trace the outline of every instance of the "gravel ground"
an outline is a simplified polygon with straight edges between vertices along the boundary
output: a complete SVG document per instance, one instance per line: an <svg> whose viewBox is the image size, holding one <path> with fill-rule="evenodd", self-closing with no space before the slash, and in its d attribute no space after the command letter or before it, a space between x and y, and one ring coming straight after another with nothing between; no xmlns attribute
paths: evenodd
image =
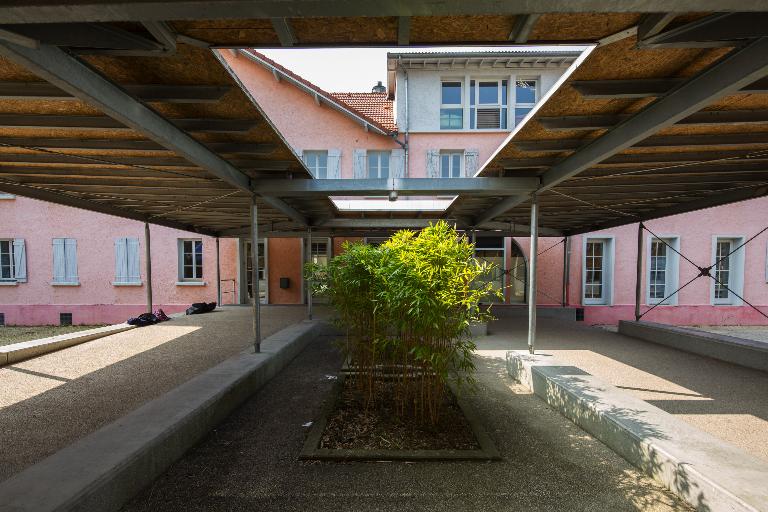
<svg viewBox="0 0 768 512"><path fill-rule="evenodd" d="M681 351L628 337L599 328L592 328L576 323L540 317L537 332L537 348L546 353L550 353L565 363L574 365L670 413L700 429L741 448L754 456L768 460L768 373ZM485 338L481 344L481 354L503 358L503 351L511 348L524 350L527 345L527 322L520 318L499 320L490 326L492 335Z"/></svg>
<svg viewBox="0 0 768 512"><path fill-rule="evenodd" d="M130 411L237 353L252 343L250 307L226 307L208 314L183 317L164 323L116 334L12 365L0 368L0 479L4 479ZM291 306L262 306L262 327L264 337L305 318L306 308Z"/></svg>
<svg viewBox="0 0 768 512"><path fill-rule="evenodd" d="M101 325L52 326L4 326L0 327L0 346L28 341L86 330L103 326Z"/></svg>
<svg viewBox="0 0 768 512"><path fill-rule="evenodd" d="M691 328L708 332L749 339L768 343L768 326L691 326Z"/></svg>
<svg viewBox="0 0 768 512"><path fill-rule="evenodd" d="M508 511L657 511L690 510L615 454L509 379L500 362L491 358L478 359L480 388L471 399L505 460L495 462L364 463L298 462L306 431L302 424L315 420L334 382L326 377L337 372L342 361L327 339L319 339L243 406L125 508L125 512L168 511L353 511Z"/></svg>

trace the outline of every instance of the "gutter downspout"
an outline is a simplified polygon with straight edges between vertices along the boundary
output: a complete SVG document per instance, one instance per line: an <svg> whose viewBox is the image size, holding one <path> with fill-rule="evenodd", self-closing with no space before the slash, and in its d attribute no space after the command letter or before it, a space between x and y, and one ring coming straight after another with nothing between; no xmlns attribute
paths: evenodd
<svg viewBox="0 0 768 512"><path fill-rule="evenodd" d="M404 121L405 119L404 135L405 145L403 146L405 151L404 160L405 169L404 173L406 178L410 177L409 164L409 129L408 106L408 76L407 69L402 67L401 58L403 57L398 57L398 67L404 70Z"/></svg>

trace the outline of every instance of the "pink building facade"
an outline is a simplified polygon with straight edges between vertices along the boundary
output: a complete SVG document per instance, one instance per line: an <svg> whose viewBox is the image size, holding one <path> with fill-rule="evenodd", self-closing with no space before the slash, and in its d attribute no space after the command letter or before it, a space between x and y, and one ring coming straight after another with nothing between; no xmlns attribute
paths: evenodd
<svg viewBox="0 0 768 512"><path fill-rule="evenodd" d="M387 90L368 93L328 93L257 52L220 52L250 96L318 179L377 177L458 177L475 175L537 102L541 101L577 56L572 54L509 52L489 56L466 55L389 54ZM142 223L19 197L0 198L0 313L6 324L59 324L64 313L76 324L120 322L146 310L144 227ZM668 245L644 233L641 312L654 307L643 319L672 324L767 324L767 320L744 302L768 311L768 234L763 233L727 257L720 259L764 228L768 212L768 197L647 222L647 226ZM537 303L543 307L574 307L588 324L610 324L634 318L637 244L637 224L568 238L541 238L539 242L538 288ZM169 313L184 310L191 302L216 301L219 284L222 304L249 304L252 300L249 265L250 239L224 238L216 239L152 225L151 243L154 304ZM268 237L259 241L261 302L275 304L303 304L308 299L301 268L306 260L323 261L339 252L345 237L303 239ZM476 236L477 256L499 265L491 280L504 290L504 304L525 305L529 239L497 236L487 231ZM390 203L384 198L334 198L339 208L442 209L452 198L409 198ZM668 296L700 271L669 247L673 247L702 268L723 259L713 273L731 289L715 285L710 277L699 277L674 296Z"/></svg>

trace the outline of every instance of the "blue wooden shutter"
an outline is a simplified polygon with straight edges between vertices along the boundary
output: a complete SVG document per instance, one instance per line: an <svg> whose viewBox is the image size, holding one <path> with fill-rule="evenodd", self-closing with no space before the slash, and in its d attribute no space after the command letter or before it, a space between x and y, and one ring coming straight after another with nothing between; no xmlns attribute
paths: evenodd
<svg viewBox="0 0 768 512"><path fill-rule="evenodd" d="M18 282L23 283L27 281L26 253L25 252L25 243L24 239L13 239L13 246L14 278Z"/></svg>

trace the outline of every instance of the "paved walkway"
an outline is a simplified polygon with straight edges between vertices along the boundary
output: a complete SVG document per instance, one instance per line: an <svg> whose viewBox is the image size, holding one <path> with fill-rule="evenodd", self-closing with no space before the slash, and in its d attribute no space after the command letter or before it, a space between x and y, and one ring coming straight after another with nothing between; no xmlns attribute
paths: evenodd
<svg viewBox="0 0 768 512"><path fill-rule="evenodd" d="M510 380L499 361L479 359L480 388L472 398L491 436L505 459L501 462L359 463L300 462L298 457L307 432L301 425L315 419L333 383L326 375L335 374L342 364L339 356L326 339L315 342L238 411L126 507L125 512L168 511L363 511L584 511L657 511L690 510L607 448Z"/></svg>
<svg viewBox="0 0 768 512"><path fill-rule="evenodd" d="M652 404L709 433L741 448L755 456L768 460L768 373L746 368L624 336L598 328L591 328L578 323L540 318L537 333L537 346L561 360L584 370ZM481 356L503 358L507 349L525 349L527 345L527 321L523 318L510 318L494 322L490 328L492 335L484 339L479 348Z"/></svg>
<svg viewBox="0 0 768 512"><path fill-rule="evenodd" d="M120 333L12 365L0 368L0 481L130 411L237 353L252 342L250 307L226 307L209 314L178 318L166 323ZM262 329L265 337L305 317L306 308L289 306L267 306L262 308Z"/></svg>

